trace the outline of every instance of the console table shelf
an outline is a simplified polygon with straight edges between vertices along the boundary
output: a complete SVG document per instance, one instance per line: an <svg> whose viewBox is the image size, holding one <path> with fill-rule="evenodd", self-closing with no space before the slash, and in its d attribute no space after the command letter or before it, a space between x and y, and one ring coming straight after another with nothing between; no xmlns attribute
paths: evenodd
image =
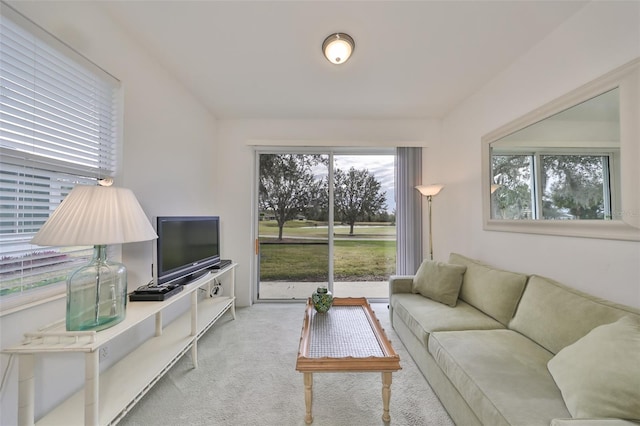
<svg viewBox="0 0 640 426"><path fill-rule="evenodd" d="M99 332L64 332L64 324L55 324L35 333L27 333L24 343L3 351L20 355L19 386L19 406L18 421L20 425L32 425L34 421L34 355L56 352L85 352L85 386L38 421L38 425L80 424L91 425L116 424L140 398L191 348L192 363L197 369L197 340L223 315L229 310L235 320L235 270L237 263L216 272L211 272L187 285L183 291L164 301L158 302L129 302L126 319L118 325ZM116 337L155 315L156 336L146 341L103 373L99 373L99 348ZM164 309L185 297L191 297L191 308L166 326L162 324L162 313ZM215 281L222 284L222 295L211 297L211 286ZM197 296L201 288L207 294L204 298Z"/></svg>

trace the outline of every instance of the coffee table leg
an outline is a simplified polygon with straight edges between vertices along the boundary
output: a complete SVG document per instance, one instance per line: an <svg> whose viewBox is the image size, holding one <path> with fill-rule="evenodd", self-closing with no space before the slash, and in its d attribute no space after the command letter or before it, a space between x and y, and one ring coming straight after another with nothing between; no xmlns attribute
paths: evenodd
<svg viewBox="0 0 640 426"><path fill-rule="evenodd" d="M389 406L391 393L392 373L390 372L382 372L382 381L383 385L382 389L383 409L383 413L382 417L383 421L388 422L390 421Z"/></svg>
<svg viewBox="0 0 640 426"><path fill-rule="evenodd" d="M306 412L305 421L306 424L310 424L313 422L312 411L312 394L313 378L312 373L305 372L304 375L305 399Z"/></svg>

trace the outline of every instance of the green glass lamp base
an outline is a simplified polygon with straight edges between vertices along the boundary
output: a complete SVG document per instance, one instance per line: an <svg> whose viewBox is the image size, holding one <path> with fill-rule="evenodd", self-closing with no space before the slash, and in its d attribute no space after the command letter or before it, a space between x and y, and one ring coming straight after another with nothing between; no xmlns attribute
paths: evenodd
<svg viewBox="0 0 640 426"><path fill-rule="evenodd" d="M93 330L97 331L112 327L113 326L124 320L124 317L120 318L106 317L101 317L96 320L95 319L82 323L76 322L72 325L72 329L67 328L67 331L88 331Z"/></svg>
<svg viewBox="0 0 640 426"><path fill-rule="evenodd" d="M94 249L94 255L90 263L73 272L68 278L67 283L66 326L67 331L73 331L102 330L113 326L124 320L126 315L127 289L126 269L123 264L107 260L107 249L105 245L96 245Z"/></svg>

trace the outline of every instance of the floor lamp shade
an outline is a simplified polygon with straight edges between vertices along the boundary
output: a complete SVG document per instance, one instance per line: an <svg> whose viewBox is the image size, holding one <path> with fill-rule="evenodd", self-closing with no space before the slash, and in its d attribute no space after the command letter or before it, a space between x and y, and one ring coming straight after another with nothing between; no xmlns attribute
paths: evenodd
<svg viewBox="0 0 640 426"><path fill-rule="evenodd" d="M421 185L414 187L424 196L434 196L438 194L444 186L445 185L439 184L430 184L428 185Z"/></svg>
<svg viewBox="0 0 640 426"><path fill-rule="evenodd" d="M128 189L116 187L92 186L77 185L63 201L32 239L32 244L52 246L71 246L94 245L94 254L90 263L69 274L67 283L66 329L70 331L89 330L101 330L112 326L122 321L126 316L127 288L126 269L124 265L107 259L107 245L151 240L158 237L132 191Z"/></svg>

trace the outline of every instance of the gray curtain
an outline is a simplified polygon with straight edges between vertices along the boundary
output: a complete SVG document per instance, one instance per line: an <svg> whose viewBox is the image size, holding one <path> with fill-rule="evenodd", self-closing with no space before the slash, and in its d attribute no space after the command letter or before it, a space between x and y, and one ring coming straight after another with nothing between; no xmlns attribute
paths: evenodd
<svg viewBox="0 0 640 426"><path fill-rule="evenodd" d="M422 261L422 203L421 194L414 187L420 185L422 178L422 149L418 147L398 147L396 154L396 214L397 248L396 275L414 275Z"/></svg>

